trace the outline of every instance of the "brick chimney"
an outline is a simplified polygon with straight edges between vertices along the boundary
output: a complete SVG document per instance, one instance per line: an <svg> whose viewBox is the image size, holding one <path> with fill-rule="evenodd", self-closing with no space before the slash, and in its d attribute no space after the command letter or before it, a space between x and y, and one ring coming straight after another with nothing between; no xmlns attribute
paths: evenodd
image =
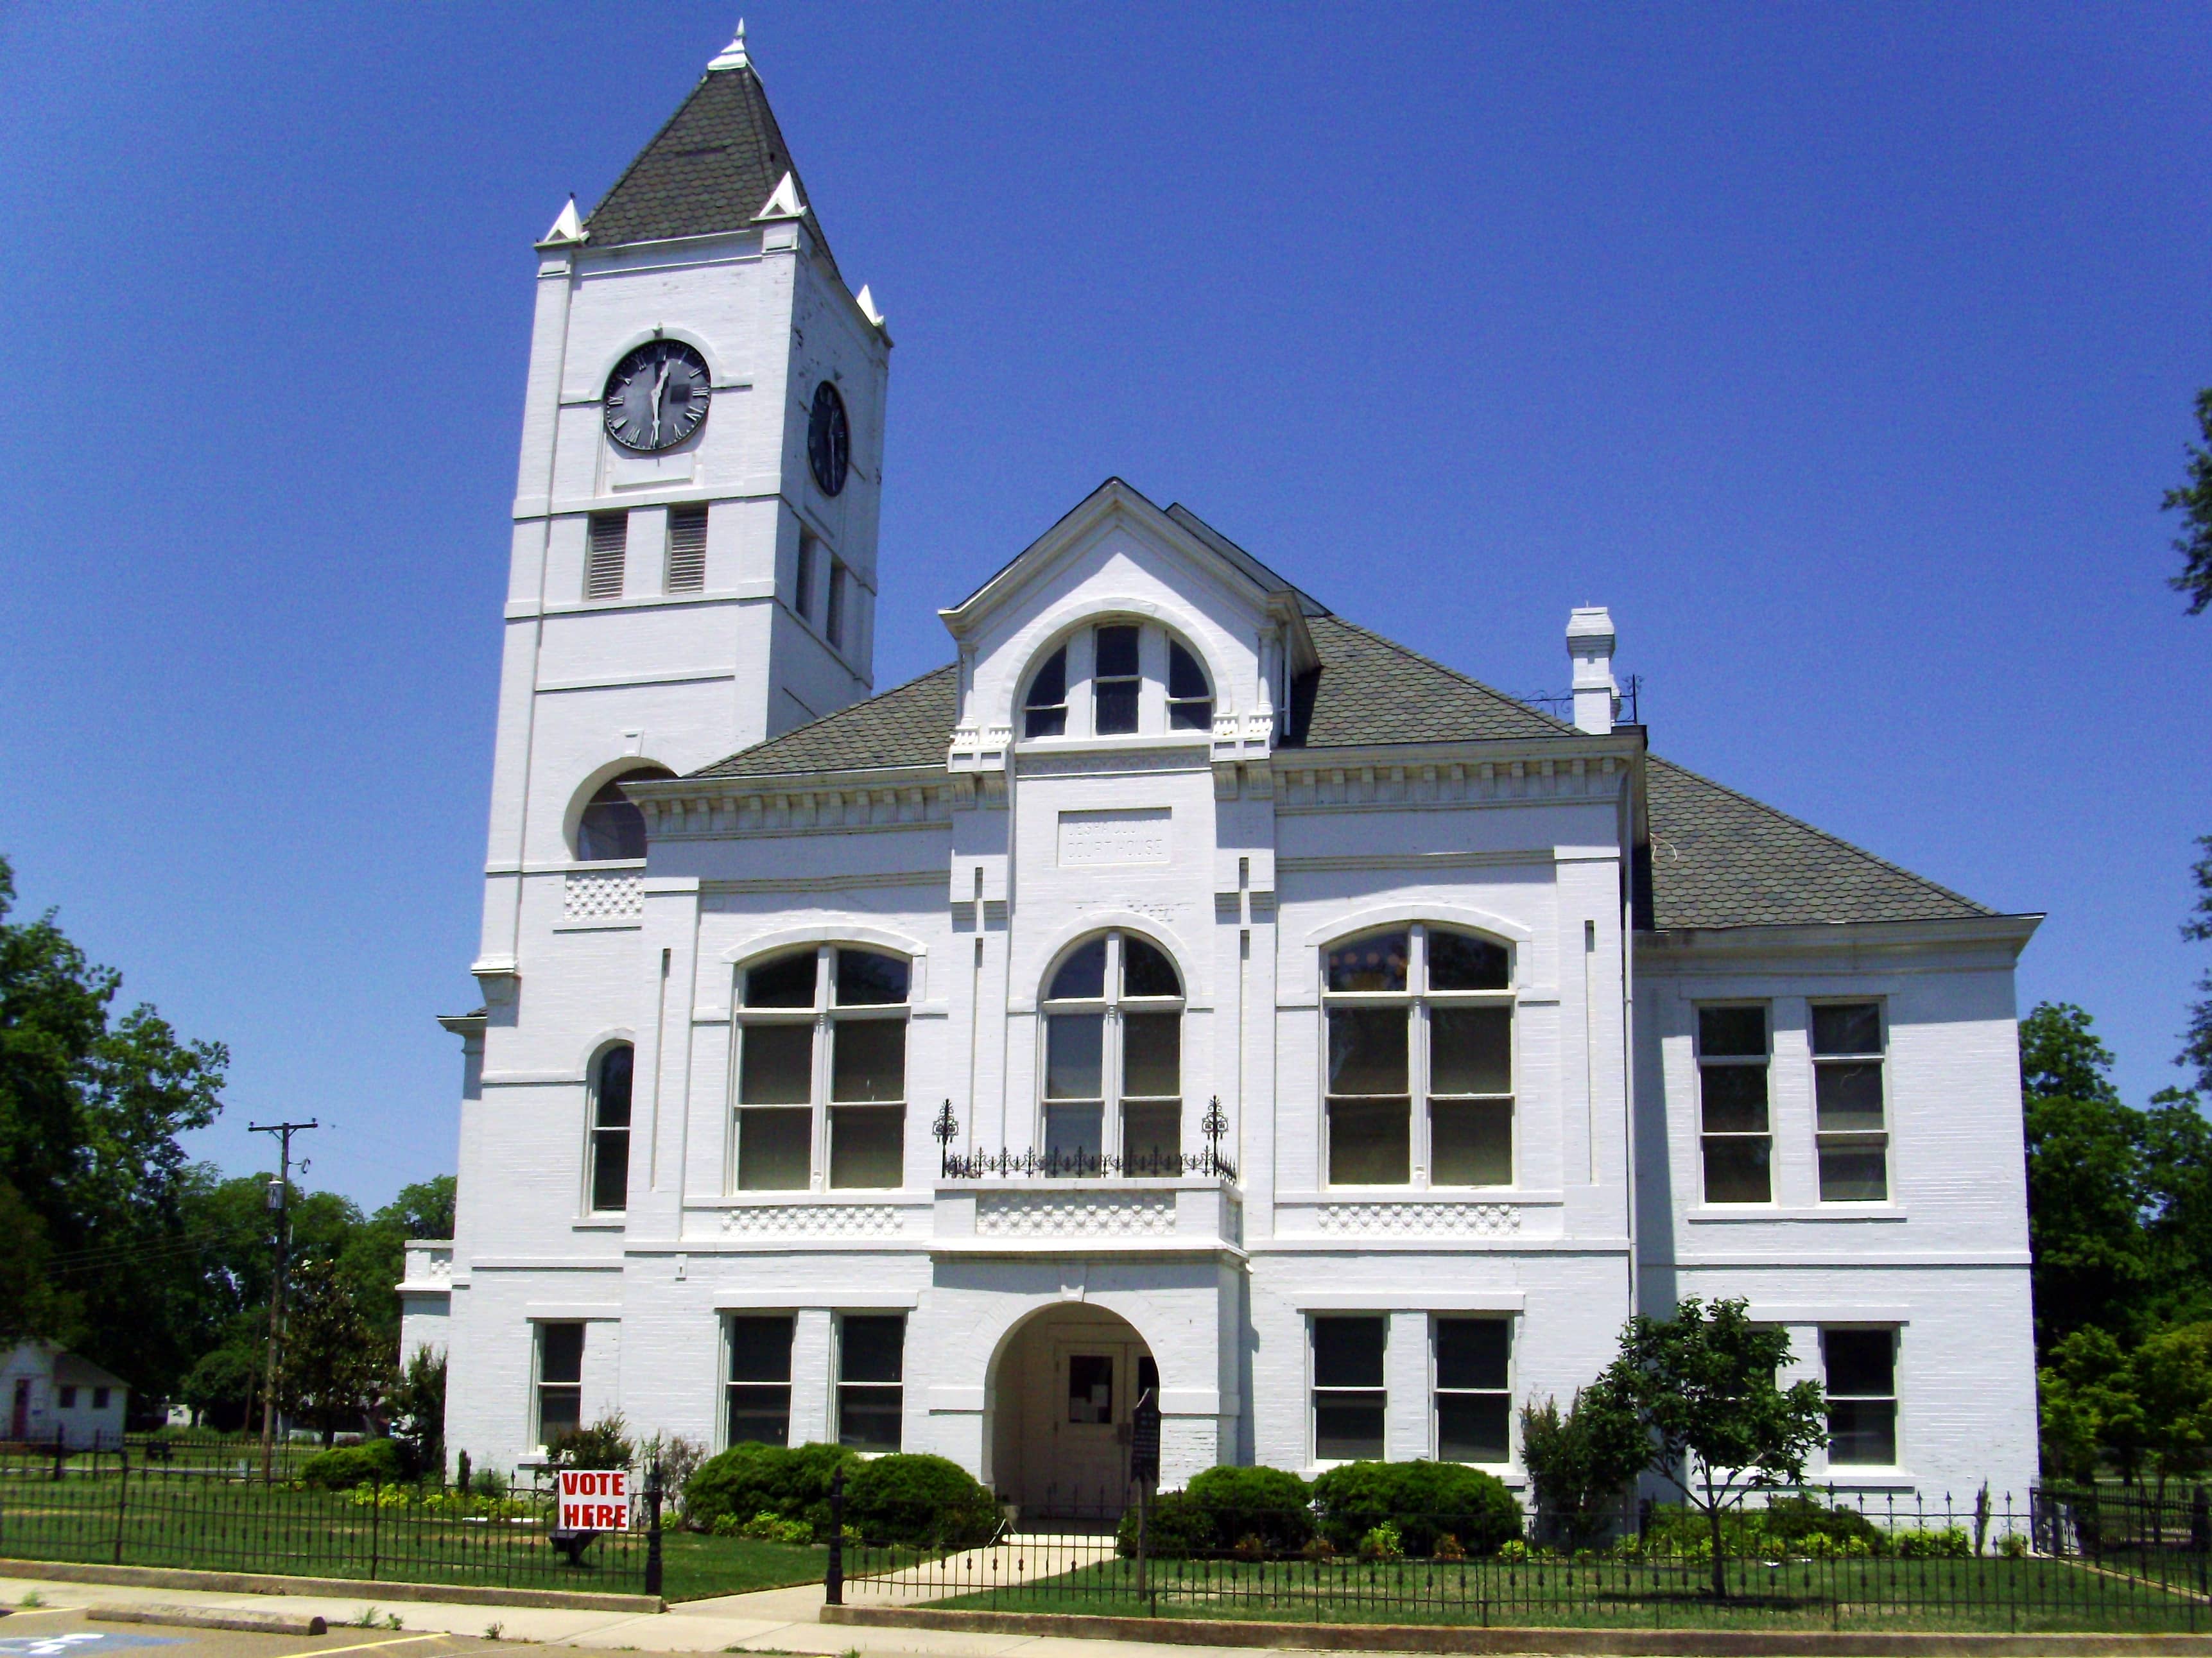
<svg viewBox="0 0 2212 1658"><path fill-rule="evenodd" d="M1610 670L1616 639L1608 610L1601 606L1573 609L1566 630L1566 647L1571 659L1574 724L1581 732L1607 735L1613 728L1618 689Z"/></svg>

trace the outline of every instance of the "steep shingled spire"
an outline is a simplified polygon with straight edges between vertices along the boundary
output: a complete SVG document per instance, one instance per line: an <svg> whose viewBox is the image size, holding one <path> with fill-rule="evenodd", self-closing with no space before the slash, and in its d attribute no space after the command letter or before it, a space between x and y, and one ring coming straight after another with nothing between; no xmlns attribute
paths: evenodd
<svg viewBox="0 0 2212 1658"><path fill-rule="evenodd" d="M748 229L763 214L787 174L793 180L798 201L811 203L746 50L742 21L736 37L712 63L694 91L632 162L583 224L593 248ZM807 215L813 233L828 252L818 215Z"/></svg>

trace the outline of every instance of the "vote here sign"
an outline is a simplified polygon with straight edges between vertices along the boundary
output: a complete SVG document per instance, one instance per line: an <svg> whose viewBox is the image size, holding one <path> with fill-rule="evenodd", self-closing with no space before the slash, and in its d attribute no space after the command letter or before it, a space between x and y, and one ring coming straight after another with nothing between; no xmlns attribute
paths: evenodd
<svg viewBox="0 0 2212 1658"><path fill-rule="evenodd" d="M564 1469L558 1471L558 1527L565 1531L627 1531L632 1525L627 1470L601 1471Z"/></svg>

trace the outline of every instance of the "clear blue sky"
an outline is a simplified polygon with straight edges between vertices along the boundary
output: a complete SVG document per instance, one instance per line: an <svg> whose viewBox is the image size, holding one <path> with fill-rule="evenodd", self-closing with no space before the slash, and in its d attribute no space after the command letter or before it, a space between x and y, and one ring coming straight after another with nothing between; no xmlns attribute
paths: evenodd
<svg viewBox="0 0 2212 1658"><path fill-rule="evenodd" d="M2177 6L858 6L745 3L755 56L844 271L872 285L895 332L878 685L950 655L935 616L1109 473L1192 507L1343 613L1517 694L1562 687L1568 608L1609 604L1656 749L1994 905L2051 917L2024 960L2021 999L2075 999L2098 1016L2136 1098L2165 1084L2203 949L2179 942L2194 834L2211 831L2212 620L2184 617L2158 498L2180 475L2194 390L2212 380L2212 8ZM0 445L9 477L0 521L0 837L21 889L186 1031L231 1043L230 1108L202 1150L234 1169L258 1166L248 1117L321 1114L312 1176L370 1202L453 1163L459 1048L431 1016L471 1006L499 624L536 239L573 191L588 209L728 39L735 5L15 4L0 8Z"/></svg>

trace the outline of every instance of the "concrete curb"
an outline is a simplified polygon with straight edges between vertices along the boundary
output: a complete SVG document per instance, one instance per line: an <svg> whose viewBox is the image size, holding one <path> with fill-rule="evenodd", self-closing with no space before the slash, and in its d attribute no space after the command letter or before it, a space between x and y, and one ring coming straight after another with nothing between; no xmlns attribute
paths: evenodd
<svg viewBox="0 0 2212 1658"><path fill-rule="evenodd" d="M1391 1653L1608 1655L1612 1658L2120 1658L2125 1655L2168 1655L2172 1658L2212 1658L2212 1636L2116 1634L1976 1634L1665 1630L1324 1624L1006 1612L881 1606L824 1606L818 1614L822 1624L1193 1645Z"/></svg>
<svg viewBox="0 0 2212 1658"><path fill-rule="evenodd" d="M85 1615L88 1621L155 1625L298 1636L319 1636L328 1632L327 1620L321 1616L301 1617L240 1612L185 1606L153 1604L140 1606L107 1606L88 1608Z"/></svg>
<svg viewBox="0 0 2212 1658"><path fill-rule="evenodd" d="M0 1558L0 1576L226 1593L370 1597L387 1600L442 1602L464 1605L656 1613L667 1610L665 1600L649 1595L410 1582L97 1564Z"/></svg>

